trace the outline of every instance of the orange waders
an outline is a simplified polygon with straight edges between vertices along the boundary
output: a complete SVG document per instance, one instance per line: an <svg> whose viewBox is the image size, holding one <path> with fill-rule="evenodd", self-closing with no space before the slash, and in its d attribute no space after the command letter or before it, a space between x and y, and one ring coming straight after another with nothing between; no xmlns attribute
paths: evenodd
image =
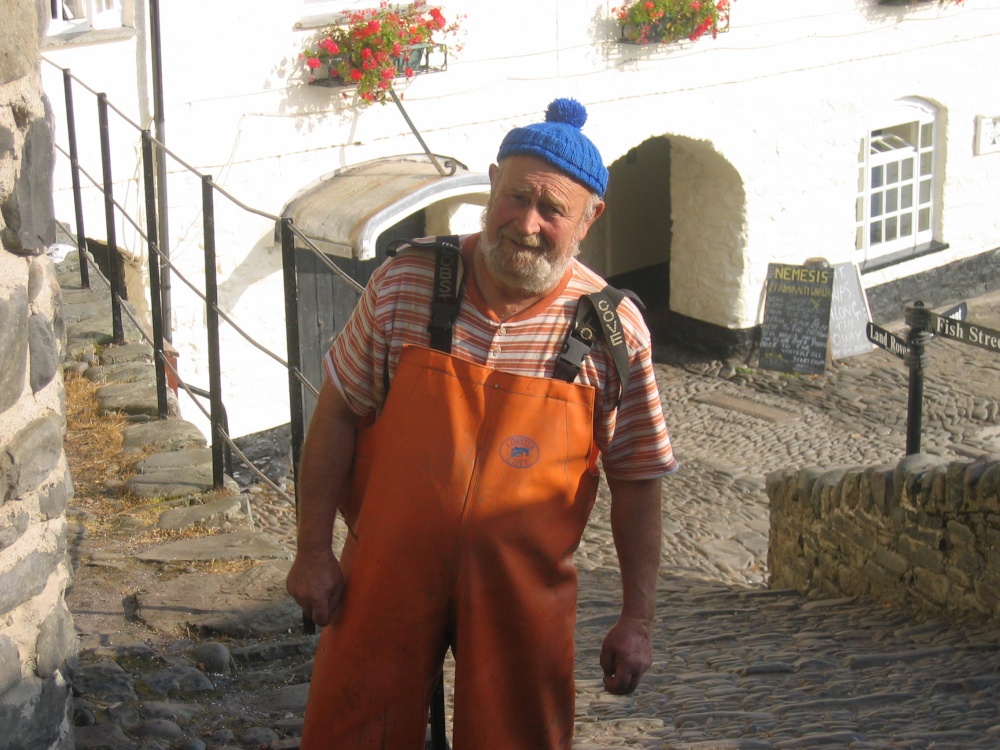
<svg viewBox="0 0 1000 750"><path fill-rule="evenodd" d="M334 621L322 634L315 660L301 747L305 750L365 748L423 749L431 694L447 648L453 645L456 659L453 741L457 750L542 750L571 747L574 718L574 631L577 575L572 560L596 497L597 477L593 429L594 389L586 386L501 372L422 347L405 347L382 413L373 426L358 433L352 498L362 504L356 519L350 507L345 514L353 532L342 558L347 580L344 599Z"/></svg>

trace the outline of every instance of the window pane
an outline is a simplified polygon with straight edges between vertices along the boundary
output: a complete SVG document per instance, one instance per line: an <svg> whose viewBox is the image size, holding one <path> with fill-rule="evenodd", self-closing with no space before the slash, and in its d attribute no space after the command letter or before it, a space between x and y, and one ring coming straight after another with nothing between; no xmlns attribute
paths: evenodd
<svg viewBox="0 0 1000 750"><path fill-rule="evenodd" d="M933 146L933 123L926 123L921 126L920 135L920 148L923 149L929 148Z"/></svg>
<svg viewBox="0 0 1000 750"><path fill-rule="evenodd" d="M86 17L86 9L84 0L63 0L61 11L61 17L58 15L53 16L58 20L78 20Z"/></svg>
<svg viewBox="0 0 1000 750"><path fill-rule="evenodd" d="M858 176L858 192L863 193L865 189L865 169L859 169Z"/></svg>
<svg viewBox="0 0 1000 750"><path fill-rule="evenodd" d="M938 167L935 154L936 126L931 113L916 115L912 108L899 106L900 117L888 121L893 125L872 129L868 138L863 139L858 164L861 177L856 196L856 246L870 258L914 246L919 241L930 239L935 208L934 174Z"/></svg>
<svg viewBox="0 0 1000 750"><path fill-rule="evenodd" d="M858 160L859 164L864 164L866 156L866 140L861 138L859 149Z"/></svg>

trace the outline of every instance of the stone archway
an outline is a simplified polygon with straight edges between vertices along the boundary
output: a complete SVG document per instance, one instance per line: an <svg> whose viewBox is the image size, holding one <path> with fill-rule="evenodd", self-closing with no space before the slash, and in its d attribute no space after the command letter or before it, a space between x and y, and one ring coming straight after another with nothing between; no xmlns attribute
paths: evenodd
<svg viewBox="0 0 1000 750"><path fill-rule="evenodd" d="M712 143L685 137L672 137L671 188L674 221L672 250L671 305L673 321L681 330L698 334L692 337L705 348L724 356L735 353L752 333L742 329L748 296L759 296L759 290L751 288L748 278L746 194L742 178L734 166L717 151Z"/></svg>
<svg viewBox="0 0 1000 750"><path fill-rule="evenodd" d="M608 277L613 285L635 291L646 305L645 317L655 340L661 337L661 331L666 327L670 306L670 281L672 225L670 178L671 170L671 143L666 137L653 137L634 148L609 167L609 186L606 196L607 209L604 215L607 219Z"/></svg>
<svg viewBox="0 0 1000 750"><path fill-rule="evenodd" d="M635 290L647 305L646 316L655 344L671 343L728 356L748 348L752 333L738 329L746 286L746 200L742 177L711 143L684 136L667 135L648 138L611 165L606 210L585 240L581 258L615 285Z"/></svg>

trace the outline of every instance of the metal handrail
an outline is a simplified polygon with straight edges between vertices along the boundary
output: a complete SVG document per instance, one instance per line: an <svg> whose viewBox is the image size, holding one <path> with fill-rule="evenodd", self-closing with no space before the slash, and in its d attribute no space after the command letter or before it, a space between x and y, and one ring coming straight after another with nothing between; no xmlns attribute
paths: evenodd
<svg viewBox="0 0 1000 750"><path fill-rule="evenodd" d="M299 359L296 272L296 249L306 249L339 278L360 294L364 288L333 262L286 217L282 217L248 206L187 163L107 100L106 94L97 92L63 69L69 149L82 286L89 287L80 178L82 172L104 195L114 336L115 343L124 344L122 309L133 322L143 338L151 340L155 353L158 411L160 418L167 418L166 373L168 368L199 410L209 419L212 430L213 486L222 488L225 468L232 474L231 452L235 452L252 472L298 510L298 471L305 431L302 387L306 387L318 398L318 390L303 376ZM284 284L288 362L256 341L219 308L215 265L215 222L214 199L216 192L243 210L270 220L279 226ZM294 500L256 467L231 439L221 392L221 352L219 336L219 320L226 322L243 338L279 363L288 373L292 463L295 491ZM165 186L156 184L159 176L164 175L162 157L169 156L202 181L202 208L205 254L205 289L204 293L180 273L158 243L159 197ZM164 352L165 335L162 317L168 287L160 284L160 272L169 267L206 304L210 386L207 391L185 383ZM114 112L141 134L147 228L145 232L113 196L108 112ZM116 211L129 220L147 246L153 331L151 338L124 302L124 279L119 278L115 221ZM74 81L97 97L102 161L102 184L80 167L77 154L72 85ZM434 692L431 717L433 747L449 747L444 729L443 683L439 680ZM445 177L446 171L427 147L391 88L393 100L439 173ZM208 412L196 396L210 399ZM313 623L304 615L305 630L310 631ZM445 165L454 173L456 165L449 161ZM155 163L155 154L160 154L162 161ZM304 247L295 244L298 237Z"/></svg>
<svg viewBox="0 0 1000 750"><path fill-rule="evenodd" d="M206 295L179 270L171 260L155 246L155 232L144 231L140 226L119 202L112 197L112 203L146 243L150 252L158 256L161 261L170 268L174 275L184 283L192 293L208 305ZM269 349L252 336L221 308L215 304L214 308L217 314L250 344L284 368L290 369L289 363L275 352ZM359 293L363 291L363 287L332 262L304 235L293 225L289 225L296 236L300 238L308 245L308 249L320 256L327 267L339 274ZM313 396L318 396L318 389L303 376L299 370L292 370ZM100 188L100 184L81 166L79 173L87 177L93 186ZM148 343L154 344L154 337L140 331ZM56 143L55 148L68 157L68 152ZM270 219L270 215L262 211L253 212ZM141 323L130 315L135 325L141 328ZM147 216L152 216L155 222L155 213L147 212ZM151 135L148 140L155 142ZM89 286L89 279L85 285ZM155 310L155 306L150 307Z"/></svg>
<svg viewBox="0 0 1000 750"><path fill-rule="evenodd" d="M145 341L153 346L157 377L157 410L160 418L168 417L167 370L212 425L213 485L222 487L225 471L231 472L231 452L235 452L252 473L289 501L298 505L243 454L231 439L221 393L221 349L218 337L221 322L230 326L237 334L284 369L288 375L290 395L297 394L290 404L292 436L293 472L297 472L304 432L302 394L306 391L318 398L319 389L304 376L298 361L297 320L286 320L287 336L291 363L256 339L219 306L215 276L214 237L214 196L219 194L244 211L268 219L280 228L286 279L286 318L295 316L294 250L306 250L358 293L364 288L333 262L289 220L246 204L181 158L98 92L76 77L43 57L43 61L63 71L69 151L56 143L54 147L68 158L72 173L82 285L89 288L89 269L83 232L82 177L103 194L109 259L109 284L111 291L113 337L116 344L124 343L123 310ZM201 288L180 271L157 243L158 210L155 155L167 156L201 180L205 251L205 289ZM160 274L168 271L178 278L204 303L209 323L209 389L202 389L184 382L165 352L165 335L162 318ZM114 196L110 150L109 113L114 113L141 135L147 227L143 227ZM117 215L123 217L146 246L150 276L150 304L153 332L149 333L124 303L124 281L118 274L115 223ZM75 83L97 98L102 168L100 179L80 165L76 147L76 115L72 96ZM211 402L207 411L200 400L206 398ZM289 267L293 280L289 284Z"/></svg>

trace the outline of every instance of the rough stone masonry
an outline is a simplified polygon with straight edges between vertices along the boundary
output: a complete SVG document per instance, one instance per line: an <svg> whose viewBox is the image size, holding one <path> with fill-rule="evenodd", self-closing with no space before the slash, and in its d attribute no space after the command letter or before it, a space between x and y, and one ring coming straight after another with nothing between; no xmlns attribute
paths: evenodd
<svg viewBox="0 0 1000 750"><path fill-rule="evenodd" d="M0 25L0 416L0 748L71 748L73 744L69 715L71 704L70 683L77 650L72 619L63 597L72 573L67 558L65 509L73 491L63 447L65 427L64 389L59 371L63 334L59 289L51 260L43 253L55 239L51 192L52 124L40 81L38 66L39 15L32 0L5 0Z"/></svg>
<svg viewBox="0 0 1000 750"><path fill-rule="evenodd" d="M770 541L768 561L772 586L793 588L803 592L815 589L834 596L859 595L913 609L1000 618L1000 454L985 455L973 461L951 461L924 453L908 456L895 465L834 470L810 469L777 471L768 476L767 489L770 501Z"/></svg>

